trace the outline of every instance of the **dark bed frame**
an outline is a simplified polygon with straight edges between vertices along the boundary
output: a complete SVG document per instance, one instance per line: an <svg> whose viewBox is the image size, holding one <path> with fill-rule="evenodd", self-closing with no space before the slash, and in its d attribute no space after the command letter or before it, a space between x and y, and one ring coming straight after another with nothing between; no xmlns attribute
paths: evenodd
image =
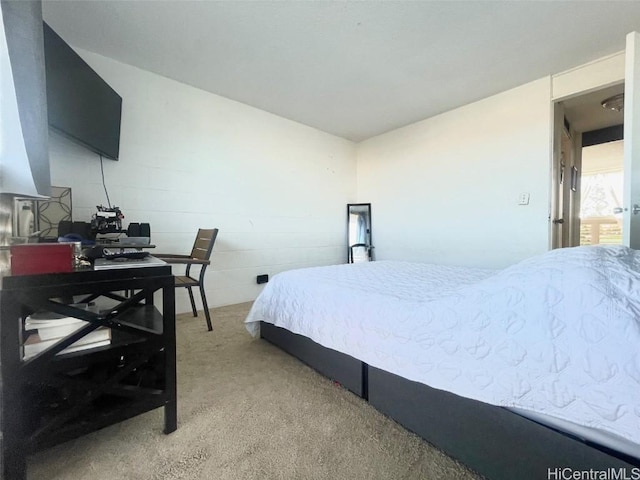
<svg viewBox="0 0 640 480"><path fill-rule="evenodd" d="M530 420L504 408L465 398L412 381L370 366L350 356L322 346L305 337L261 321L261 337L299 359L327 377L337 382L364 399L381 412L486 478L499 480L564 478L561 470L566 468L575 471L600 471L613 469L624 476L610 478L635 478L631 474L640 474L640 460L584 441Z"/></svg>

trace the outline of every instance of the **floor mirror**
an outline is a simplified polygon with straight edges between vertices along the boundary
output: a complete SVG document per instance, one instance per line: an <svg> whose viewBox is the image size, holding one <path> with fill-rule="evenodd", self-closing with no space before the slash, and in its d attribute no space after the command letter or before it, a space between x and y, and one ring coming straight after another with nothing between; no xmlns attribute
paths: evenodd
<svg viewBox="0 0 640 480"><path fill-rule="evenodd" d="M348 204L347 207L347 258L349 263L366 262L373 260L373 252L371 222L371 203L359 203L357 204Z"/></svg>

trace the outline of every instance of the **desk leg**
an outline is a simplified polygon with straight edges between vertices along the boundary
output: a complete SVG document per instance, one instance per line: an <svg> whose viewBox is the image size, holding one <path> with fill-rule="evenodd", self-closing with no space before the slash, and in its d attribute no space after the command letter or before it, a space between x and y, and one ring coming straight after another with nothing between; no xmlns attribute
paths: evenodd
<svg viewBox="0 0 640 480"><path fill-rule="evenodd" d="M20 370L21 363L19 345L19 321L4 321L0 333L0 359L2 378L0 385L0 399L1 413L0 417L2 432L2 456L0 460L2 468L2 478L9 480L25 480L27 471L25 446L23 438L24 434L23 407L20 396ZM19 304L2 296L2 317L9 319L18 319L20 314Z"/></svg>
<svg viewBox="0 0 640 480"><path fill-rule="evenodd" d="M20 396L18 393L20 389L14 382L7 382L3 384L2 399L2 478L9 480L25 480L27 477L27 470L26 449L24 443L24 426L22 406Z"/></svg>
<svg viewBox="0 0 640 480"><path fill-rule="evenodd" d="M169 434L173 432L177 429L177 402L174 398L166 404L164 408L165 425L164 432L165 434Z"/></svg>
<svg viewBox="0 0 640 480"><path fill-rule="evenodd" d="M15 436L4 436L2 440L4 444L3 447L3 456L2 460L3 464L3 478L9 480L26 480L27 476L27 468L25 452L24 451L16 440Z"/></svg>
<svg viewBox="0 0 640 480"><path fill-rule="evenodd" d="M165 368L165 386L168 399L167 403L164 408L165 420L164 434L171 433L177 429L177 411L176 342L175 305L175 289L173 285L163 288L163 323L165 342L165 350L164 354Z"/></svg>
<svg viewBox="0 0 640 480"><path fill-rule="evenodd" d="M3 412L2 419L2 462L3 478L7 480L26 480L27 471L26 454L22 438L23 434L22 413L18 396L5 390L4 395L2 408ZM5 387L12 387L5 384Z"/></svg>

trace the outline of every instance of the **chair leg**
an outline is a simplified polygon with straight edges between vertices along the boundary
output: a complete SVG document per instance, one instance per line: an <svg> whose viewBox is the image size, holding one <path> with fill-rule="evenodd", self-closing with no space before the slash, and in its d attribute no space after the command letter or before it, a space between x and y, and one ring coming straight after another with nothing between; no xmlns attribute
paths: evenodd
<svg viewBox="0 0 640 480"><path fill-rule="evenodd" d="M192 290L192 287L187 287L190 300L192 308L193 316L196 317L197 317L197 312L194 297Z"/></svg>
<svg viewBox="0 0 640 480"><path fill-rule="evenodd" d="M199 289L200 287L200 292L207 324L208 331L212 331L212 325L211 321L210 314L206 298L204 288L202 284L200 284Z"/></svg>

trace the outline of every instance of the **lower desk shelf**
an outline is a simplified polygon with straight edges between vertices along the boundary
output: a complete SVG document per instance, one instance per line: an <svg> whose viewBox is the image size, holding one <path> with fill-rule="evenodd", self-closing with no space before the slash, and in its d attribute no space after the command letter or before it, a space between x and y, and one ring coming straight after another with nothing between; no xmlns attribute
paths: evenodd
<svg viewBox="0 0 640 480"><path fill-rule="evenodd" d="M156 408L166 406L173 398L166 389L165 350L151 351L149 355L127 354L118 347L119 354L109 359L95 360L88 364L84 354L85 367L77 367L67 362L53 362L56 372L48 374L45 381L41 375L23 383L21 397L29 406L28 416L24 420L25 449L29 452L34 452L71 439Z"/></svg>

